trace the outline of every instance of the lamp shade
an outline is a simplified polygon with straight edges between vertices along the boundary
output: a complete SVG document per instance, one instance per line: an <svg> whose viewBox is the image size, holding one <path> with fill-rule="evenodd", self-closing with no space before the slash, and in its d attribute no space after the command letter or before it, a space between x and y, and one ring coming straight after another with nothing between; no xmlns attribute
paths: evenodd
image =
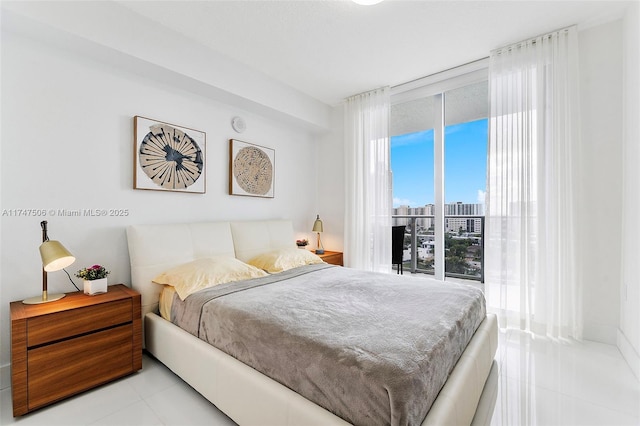
<svg viewBox="0 0 640 426"><path fill-rule="evenodd" d="M48 272L57 271L62 269L70 265L75 261L75 257L58 241L52 240L48 240L43 242L39 248L43 266L43 269Z"/></svg>
<svg viewBox="0 0 640 426"><path fill-rule="evenodd" d="M318 214L317 217L314 223L313 227L312 232L323 232L323 226L322 219L321 221Z"/></svg>

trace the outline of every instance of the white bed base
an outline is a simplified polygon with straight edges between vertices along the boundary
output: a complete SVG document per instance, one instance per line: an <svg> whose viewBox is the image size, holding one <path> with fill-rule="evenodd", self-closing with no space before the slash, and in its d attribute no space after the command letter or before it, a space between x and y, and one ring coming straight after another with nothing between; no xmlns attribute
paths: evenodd
<svg viewBox="0 0 640 426"><path fill-rule="evenodd" d="M127 230L132 271L132 285L142 296L146 348L149 352L240 425L276 425L280 426L319 425L346 425L345 421L286 387L156 315L160 287L150 282L152 278L166 269L205 256L220 254L234 255L241 260L247 260L256 254L280 247L293 247L294 238L291 222L282 220L251 222L219 222L187 224L131 226ZM468 425L472 421L496 352L498 341L496 316L489 313L470 342L422 424L427 425Z"/></svg>

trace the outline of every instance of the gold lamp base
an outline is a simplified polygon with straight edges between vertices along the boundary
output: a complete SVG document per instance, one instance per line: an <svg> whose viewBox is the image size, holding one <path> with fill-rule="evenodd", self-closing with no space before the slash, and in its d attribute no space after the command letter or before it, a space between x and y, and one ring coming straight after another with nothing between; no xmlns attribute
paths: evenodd
<svg viewBox="0 0 640 426"><path fill-rule="evenodd" d="M64 293L60 294L51 294L49 295L45 292L43 292L42 296L33 297L23 300L22 304L40 304L55 301L63 298L66 296Z"/></svg>

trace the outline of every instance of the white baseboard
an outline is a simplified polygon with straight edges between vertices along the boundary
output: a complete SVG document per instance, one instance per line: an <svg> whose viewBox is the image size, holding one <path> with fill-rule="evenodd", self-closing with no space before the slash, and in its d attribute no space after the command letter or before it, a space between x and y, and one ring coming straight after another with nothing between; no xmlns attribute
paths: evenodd
<svg viewBox="0 0 640 426"><path fill-rule="evenodd" d="M11 374L10 364L0 366L0 390L7 388L9 388L11 383L11 378L10 374Z"/></svg>
<svg viewBox="0 0 640 426"><path fill-rule="evenodd" d="M582 339L587 340L613 345L617 345L617 340L616 335L618 331L617 327L609 325L594 323L585 322L583 334Z"/></svg>
<svg viewBox="0 0 640 426"><path fill-rule="evenodd" d="M628 340L624 333L618 329L617 332L617 346L620 351L638 380L640 380L640 356Z"/></svg>

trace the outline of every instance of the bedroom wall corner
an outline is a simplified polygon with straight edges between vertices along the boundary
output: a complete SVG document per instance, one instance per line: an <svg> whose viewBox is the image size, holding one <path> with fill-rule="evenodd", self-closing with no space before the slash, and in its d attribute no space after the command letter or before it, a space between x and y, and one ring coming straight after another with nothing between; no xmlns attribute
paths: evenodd
<svg viewBox="0 0 640 426"><path fill-rule="evenodd" d="M11 371L10 364L6 364L1 366L0 367L0 390L10 387L11 381Z"/></svg>
<svg viewBox="0 0 640 426"><path fill-rule="evenodd" d="M637 264L640 257L640 228L637 223L640 209L640 180L638 176L638 164L640 164L640 108L640 3L635 2L629 6L623 22L623 113L622 186L623 196L622 200L621 243L621 273L622 277L620 293L620 328L618 332L618 347L639 380L640 378L640 280L637 270Z"/></svg>
<svg viewBox="0 0 640 426"><path fill-rule="evenodd" d="M620 246L621 230L617 225L621 219L622 181L621 166L622 144L622 23L621 19L579 31L581 131L580 151L576 163L579 179L577 228L579 232L576 243L578 277L583 286L583 299L584 339L615 345L620 313Z"/></svg>

